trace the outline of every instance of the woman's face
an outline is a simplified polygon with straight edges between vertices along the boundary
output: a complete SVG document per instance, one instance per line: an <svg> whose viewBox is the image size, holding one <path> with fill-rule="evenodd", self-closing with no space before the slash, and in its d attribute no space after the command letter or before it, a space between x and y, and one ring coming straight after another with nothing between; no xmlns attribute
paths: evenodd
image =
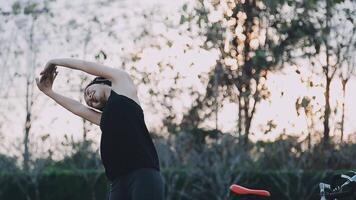
<svg viewBox="0 0 356 200"><path fill-rule="evenodd" d="M84 94L84 98L88 106L101 110L105 105L106 101L104 93L106 85L102 84L93 84L91 85L85 89Z"/></svg>

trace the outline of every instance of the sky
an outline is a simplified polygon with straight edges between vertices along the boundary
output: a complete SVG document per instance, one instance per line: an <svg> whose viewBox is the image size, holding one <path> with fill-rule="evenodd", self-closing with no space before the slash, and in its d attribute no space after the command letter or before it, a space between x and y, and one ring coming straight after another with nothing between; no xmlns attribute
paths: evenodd
<svg viewBox="0 0 356 200"><path fill-rule="evenodd" d="M258 104L256 116L252 124L253 140L274 138L285 129L288 134L297 134L306 133L306 118L302 115L298 116L295 110L295 99L303 95L316 97L321 105L323 104L323 90L305 87L293 67L287 67L282 71L269 74L267 81L268 87L271 92L271 101L264 101ZM168 60L178 67L173 70L167 69L161 73L162 79L157 86L157 90L164 91L170 89L173 76L178 70L184 78L180 83L181 89L192 87L203 93L205 85L198 78L199 74L205 76L214 66L218 56L217 52L210 52L200 49L194 49L184 54L184 44L198 45L200 41L190 41L188 37L180 36L173 30L162 29L162 23L158 22L149 25L154 33L163 33L174 41L174 45L170 48L163 48L159 50L151 48L145 49L141 54L142 59L135 65L138 69L158 73L157 61ZM127 39L143 22L141 16L130 16L130 11L137 9L149 9L160 6L162 12L171 14L174 22L180 21L178 11L186 1L146 0L123 0L115 2L115 6L102 8L99 12L103 16L99 19L107 22L106 18L112 17L119 20L126 13L130 19L128 24L115 23L113 29L118 32L122 43L113 45L111 40L99 32L93 34L94 39L88 43L87 50L88 55L99 49L105 49L110 58L103 63L115 67L120 67L121 59L117 52L123 52L119 49L124 48L128 51L134 51L136 47ZM38 134L38 138L46 134L51 135L50 140L42 144L50 148L51 142L59 143L58 138L63 138L64 133L77 139L82 139L82 120L63 108L57 105L54 101L37 91L39 97L34 108L36 116L32 125L32 132ZM0 107L8 118L2 128L5 135L9 140L20 140L23 133L24 114L23 109L3 109L17 101L16 105L24 105L23 99L17 97L26 94L23 86L9 90L10 95L15 98L1 99ZM57 1L54 8L58 9L58 14L62 17L56 23L66 23L73 15L79 23L85 23L86 18L82 18L76 12L83 10L88 12L97 9L96 1L90 0L84 4L80 1ZM83 41L70 41L65 48L52 48L53 44L48 44L47 51L41 54L38 60L40 64L54 57L67 57L73 54L77 54L85 58L82 45ZM162 124L162 115L150 105L151 100L148 95L148 87L139 87L139 96L145 115L146 124L150 130L156 130ZM218 116L218 126L225 132L236 132L237 105L232 103L220 102L222 106ZM346 134L355 134L356 126L351 122L356 116L356 107L351 104L356 101L356 94L348 92L346 98ZM75 83L77 83L73 77L78 77L81 72L60 68L54 87L60 91L68 91L66 83L69 79ZM178 118L182 117L182 112L190 107L192 100L188 93L184 93L174 101L175 111L179 113ZM331 103L333 107L340 99L341 84L335 80L332 84ZM268 120L274 120L278 127L266 136L260 128L265 127ZM65 35L72 36L76 34L84 34L79 31L62 29L57 31L64 37L57 40L65 43ZM100 132L99 127L93 125L87 136L99 142ZM1 8L6 9L13 2L4 0L0 0ZM348 86L350 92L356 87L356 79L352 78ZM310 76L309 68L302 68L302 75ZM66 93L76 99L80 98L77 93ZM211 122L206 122L205 126L214 128ZM3 74L8 70L14 70L10 69L1 69ZM314 81L318 82L318 77L313 76ZM37 73L42 68L37 68ZM282 91L284 95L280 96ZM193 61L194 65L190 66Z"/></svg>

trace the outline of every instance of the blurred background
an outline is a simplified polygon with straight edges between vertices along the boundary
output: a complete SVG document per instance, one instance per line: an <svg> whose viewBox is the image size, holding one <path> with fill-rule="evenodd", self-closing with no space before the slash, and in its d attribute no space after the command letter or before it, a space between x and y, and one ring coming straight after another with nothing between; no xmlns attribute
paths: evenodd
<svg viewBox="0 0 356 200"><path fill-rule="evenodd" d="M101 131L97 126L76 116L57 104L38 89L34 81L49 59L70 57L97 62L125 70L133 77L145 115L145 120L155 142L166 183L166 199L235 199L228 189L232 183L271 190L275 199L318 199L318 183L341 171L356 170L356 105L355 53L356 43L356 2L349 0L180 0L172 1L154 0L0 0L0 199L23 200L82 199L98 200L107 198L108 182L103 172L99 149ZM54 84L54 90L84 103L83 89L94 77L83 72L58 66L59 73Z"/></svg>

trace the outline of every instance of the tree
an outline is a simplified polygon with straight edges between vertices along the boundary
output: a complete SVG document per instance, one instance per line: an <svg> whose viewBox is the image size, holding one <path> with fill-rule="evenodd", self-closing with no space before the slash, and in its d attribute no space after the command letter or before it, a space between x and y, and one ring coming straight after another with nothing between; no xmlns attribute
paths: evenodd
<svg viewBox="0 0 356 200"><path fill-rule="evenodd" d="M336 11L338 18L334 20L336 21L335 26L335 33L334 37L336 37L338 43L336 47L339 59L337 65L339 72L339 77L341 81L342 87L342 97L343 95L342 104L342 110L340 126L340 141L343 142L344 138L345 114L345 103L347 88L346 86L350 79L355 73L356 61L354 54L356 51L356 35L355 37L356 30L356 26L354 18L356 14L356 9L352 10L344 4L344 5L339 7Z"/></svg>
<svg viewBox="0 0 356 200"><path fill-rule="evenodd" d="M253 0L243 1L215 1L211 2L199 0L194 10L186 13L182 16L183 22L192 23L196 23L203 31L200 32L205 38L204 48L218 50L220 55L217 66L221 63L222 73L216 77L213 72L209 78L217 80L219 76L219 89L217 90L214 81L210 81L207 90L216 90L222 93L222 98L226 98L238 105L237 133L243 143L247 145L249 140L250 130L253 119L256 112L257 104L261 101L268 98L270 94L265 83L269 73L280 69L291 62L293 55L294 45L308 39L306 38L315 31L311 23L301 18L302 13L295 12L296 9L301 7L300 3L292 1L267 1L265 2ZM216 98L216 92L207 91L207 101L212 98ZM215 19L217 14L220 17ZM223 12L223 16L218 14ZM285 12L289 12L287 16Z"/></svg>
<svg viewBox="0 0 356 200"><path fill-rule="evenodd" d="M300 56L300 58L306 58L312 67L313 72L324 77L323 87L324 85L324 99L325 101L323 113L323 143L327 145L330 141L331 126L330 121L332 113L332 109L330 103L330 96L331 84L334 79L338 71L345 63L345 59L350 48L347 46L353 46L355 42L352 35L350 38L350 32L344 34L345 30L351 31L349 29L345 29L350 23L353 24L352 17L355 13L348 9L339 9L340 5L351 4L353 3L337 0L324 0L322 1L306 1L304 4L308 9L302 17L305 20L309 20L315 28L314 32L309 35L310 39L307 45L302 44L298 47L304 52ZM351 70L342 70L345 81L350 74ZM350 41L350 45L345 44Z"/></svg>
<svg viewBox="0 0 356 200"><path fill-rule="evenodd" d="M25 110L24 137L23 143L24 147L23 158L23 167L26 172L29 168L30 155L29 144L29 140L32 122L35 118L33 115L33 106L34 102L37 97L34 91L34 79L36 66L36 62L37 54L39 49L38 47L40 39L36 37L35 33L40 33L37 27L37 20L42 16L49 16L48 2L43 0L42 4L35 2L29 1L22 5L21 2L15 2L12 6L12 13L7 16L12 19L16 22L17 28L24 35L19 35L24 37L19 39L23 39L25 42L24 48L27 49L23 52L26 57L25 61L26 65L24 72L16 72L15 76L24 77L26 85L25 94ZM14 54L17 56L17 52L15 50Z"/></svg>
<svg viewBox="0 0 356 200"><path fill-rule="evenodd" d="M40 200L39 189L39 177L48 161L47 157L43 159L36 158L33 154L44 155L36 151L38 146L32 144L30 138L32 137L31 128L32 122L36 119L34 102L37 100L38 94L34 89L34 79L37 63L37 57L42 40L44 30L37 26L42 22L43 18L49 16L50 13L47 0L39 2L28 1L25 3L17 1L12 4L12 10L1 13L5 21L4 27L12 30L13 34L8 38L11 42L7 44L7 53L1 56L4 63L4 69L9 68L8 72L2 75L9 75L9 77L4 76L4 82L11 77L9 81L6 86L8 87L3 94L6 97L15 80L20 81L24 80L25 84L25 93L24 97L25 103L24 107L25 115L25 120L23 128L24 135L22 144L23 148L16 145L15 151L19 149L23 149L22 155L22 168L15 167L7 168L8 172L14 172L16 175L15 180L21 191L25 194L27 199L32 199L30 192L26 186L26 184L32 185L34 189L34 198ZM17 157L11 157L17 160L21 160ZM13 154L15 149L11 149ZM48 138L46 135L42 138Z"/></svg>

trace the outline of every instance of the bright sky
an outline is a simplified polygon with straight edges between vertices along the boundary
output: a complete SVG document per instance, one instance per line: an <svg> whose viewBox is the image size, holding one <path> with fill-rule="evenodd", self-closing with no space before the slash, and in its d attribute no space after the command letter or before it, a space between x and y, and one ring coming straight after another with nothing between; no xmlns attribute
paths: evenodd
<svg viewBox="0 0 356 200"><path fill-rule="evenodd" d="M293 68L289 67L282 72L271 74L268 79L268 86L271 92L271 101L258 104L256 116L252 124L253 139L272 139L285 129L287 133L294 134L306 133L306 120L304 115L297 116L295 105L296 98L303 95L310 96L315 95L319 103L323 106L323 91L319 89L309 89L303 85ZM182 89L192 87L203 93L205 85L200 82L197 75L205 75L214 65L217 58L217 53L196 49L183 53L185 43L195 44L199 41L190 41L187 37L179 36L176 32L162 29L162 23L152 24L152 31L156 33L163 32L170 38L174 40L174 44L171 48L155 49L146 49L142 54L142 59L135 67L147 71L158 72L157 61L171 61L175 67L174 71L167 68L161 75L163 80L156 86L162 91L170 89L173 76L179 71L184 78L179 84ZM63 138L64 133L80 140L82 133L82 120L58 105L41 93L39 98L35 101L34 112L37 116L32 125L32 132L39 135L50 134L50 140L42 145L49 147L53 143L59 143L57 138ZM140 8L151 8L159 5L165 13L170 13L178 19L180 15L174 15L185 1L149 0L124 0L116 2L116 6L104 8L97 12L104 13L102 20L112 17L120 20L123 13L130 15L128 11ZM23 107L3 110L8 113L6 123L2 129L9 140L20 139L23 133L24 113L24 99L8 98L0 101L0 109L6 108L15 102ZM87 46L87 55L104 48L109 58L105 63L118 68L122 60L117 52L121 52L120 48L124 47L129 50L136 50L130 41L121 41L122 43L113 45L111 40L100 33L94 34L93 38ZM73 53L83 57L83 41L70 41L68 46L58 49L53 48L49 43L48 52L42 53L38 60L40 64L54 57L68 57ZM149 105L151 100L147 94L147 88L139 87L139 97L145 113L145 120L150 130L155 130L159 127L162 120L162 113L157 113L157 109ZM218 118L219 127L224 131L236 132L237 105L221 101L223 107L220 111ZM61 9L61 19L57 23L64 23L73 16L77 16L76 20L80 22L85 20L72 11L97 9L97 5L88 0L86 6L79 7L83 3L76 1L62 1L56 4L58 10L69 5L70 9L65 12ZM346 111L345 134L355 133L356 127L352 121L356 116L356 108L352 103L356 101L356 95L348 91L346 102ZM65 81L69 81L78 82L74 77L78 77L80 73L61 68L54 87L61 91L69 91ZM121 38L127 38L133 33L127 30L135 30L135 25L140 24L141 16L127 16L132 18L129 24L118 23L113 25L115 30L120 33ZM184 93L174 101L175 111L180 114L191 106L192 100L188 93ZM332 85L331 103L333 107L341 98L340 83L336 81ZM277 125L276 130L265 136L261 131L261 126L265 127L268 120L273 120ZM87 136L99 141L100 129L94 125ZM15 96L25 95L24 87L20 86L12 90L8 90ZM84 33L72 30L59 30L62 35ZM356 87L356 80L352 79L348 85L349 91ZM78 93L67 93L71 98L79 99ZM0 0L3 9L11 1ZM310 76L308 69L301 72ZM211 122L207 122L207 126L214 127ZM66 41L59 37L59 41ZM284 92L282 98L280 92ZM190 63L195 63L191 67Z"/></svg>

